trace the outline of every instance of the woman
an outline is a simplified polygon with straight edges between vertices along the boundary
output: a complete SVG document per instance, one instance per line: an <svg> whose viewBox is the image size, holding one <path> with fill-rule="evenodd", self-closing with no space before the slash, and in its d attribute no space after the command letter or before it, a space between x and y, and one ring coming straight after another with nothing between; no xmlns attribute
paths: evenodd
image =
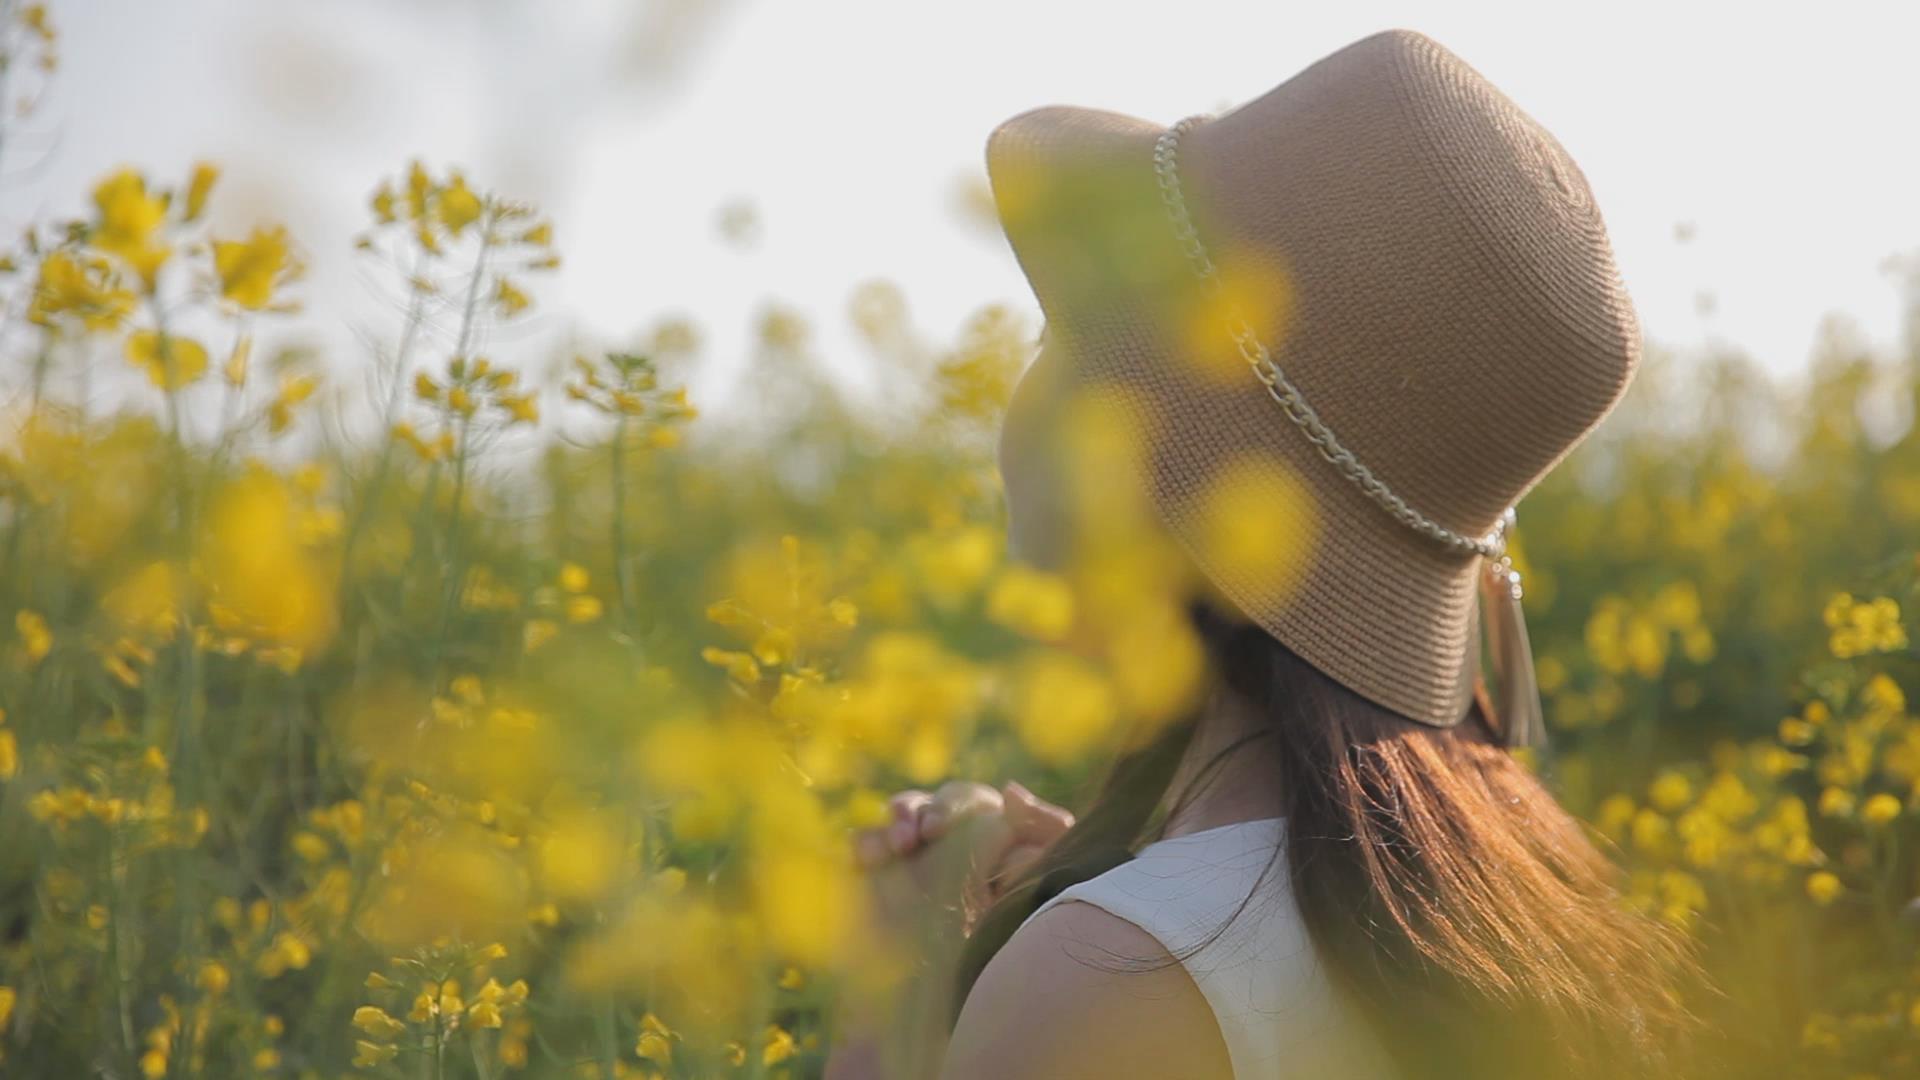
<svg viewBox="0 0 1920 1080"><path fill-rule="evenodd" d="M1639 327L1584 176L1555 139L1461 59L1424 35L1394 29L1349 44L1242 108L1165 127L1108 112L1053 105L1018 115L995 129L986 153L1001 221L1048 320L1042 351L1015 391L1000 443L1013 549L1028 561L1063 571L1114 525L1078 512L1081 492L1133 480L1204 586L1187 607L1209 663L1207 691L1188 713L1121 757L1079 820L1020 789L960 784L895 798L893 827L856 838L868 865L923 859L960 820L997 823L969 833L990 902L958 960L960 1006L941 1069L948 1078L1130 1077L1672 1076L1690 961L1678 935L1622 906L1612 865L1509 750L1539 743L1537 704L1506 544L1514 504L1615 405L1639 359ZM1092 475L1061 444L1069 401L1104 391L1141 433L1137 461ZM1230 520L1268 521L1258 559L1218 544L1222 483ZM1484 629L1499 707L1478 677Z"/></svg>

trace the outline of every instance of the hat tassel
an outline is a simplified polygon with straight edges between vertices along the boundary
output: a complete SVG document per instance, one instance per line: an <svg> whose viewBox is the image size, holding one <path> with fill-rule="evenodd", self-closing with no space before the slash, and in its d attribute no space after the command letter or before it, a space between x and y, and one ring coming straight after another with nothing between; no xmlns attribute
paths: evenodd
<svg viewBox="0 0 1920 1080"><path fill-rule="evenodd" d="M1480 579L1480 598L1487 639L1487 649L1498 714L1497 729L1508 748L1526 747L1538 751L1545 750L1547 737L1543 709L1521 603L1520 575L1513 569L1510 558L1504 555L1487 563Z"/></svg>

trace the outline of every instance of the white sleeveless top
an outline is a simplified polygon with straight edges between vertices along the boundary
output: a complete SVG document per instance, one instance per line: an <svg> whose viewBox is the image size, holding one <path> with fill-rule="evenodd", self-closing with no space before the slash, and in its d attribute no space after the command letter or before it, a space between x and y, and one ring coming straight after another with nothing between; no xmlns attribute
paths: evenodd
<svg viewBox="0 0 1920 1080"><path fill-rule="evenodd" d="M1211 1007L1230 1057L1235 1080L1393 1080L1394 1070L1378 1040L1344 999L1337 997L1316 955L1288 883L1284 856L1268 867L1284 839L1284 819L1271 818L1230 824L1149 843L1131 860L1095 877L1068 887L1035 910L1034 915L1072 899L1089 903L1140 927L1182 962ZM1205 940L1225 923L1225 928L1211 941Z"/></svg>

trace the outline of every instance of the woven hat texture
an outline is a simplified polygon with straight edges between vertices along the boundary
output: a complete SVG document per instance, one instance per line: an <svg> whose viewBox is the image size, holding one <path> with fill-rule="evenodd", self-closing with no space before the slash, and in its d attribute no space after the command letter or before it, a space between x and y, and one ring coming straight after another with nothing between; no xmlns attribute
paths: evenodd
<svg viewBox="0 0 1920 1080"><path fill-rule="evenodd" d="M1482 536L1614 407L1641 357L1641 330L1585 175L1551 134L1463 59L1421 32L1391 28L1339 48L1262 95L1191 129L1178 141L1178 177L1196 231L1270 353L1339 440L1409 504L1456 533ZM1039 375L1087 386L1124 387L1149 438L1143 483L1160 517L1216 588L1281 642L1345 686L1415 721L1447 727L1467 714L1478 664L1476 580L1482 556L1454 553L1395 519L1318 451L1238 355L1206 355L1207 297L1172 224L1154 166L1154 149L1165 125L1102 109L1052 104L1013 115L986 140L987 169L1001 223L1059 347L1041 361L1071 368ZM1228 464L1255 456L1288 471L1311 506L1297 518L1312 532L1283 596L1243 564L1212 560L1200 538L1202 497Z"/></svg>

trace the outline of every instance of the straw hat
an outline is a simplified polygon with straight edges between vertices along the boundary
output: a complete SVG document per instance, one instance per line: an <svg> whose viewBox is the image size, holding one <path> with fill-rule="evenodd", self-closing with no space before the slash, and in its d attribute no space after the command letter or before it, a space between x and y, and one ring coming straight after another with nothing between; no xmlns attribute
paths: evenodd
<svg viewBox="0 0 1920 1080"><path fill-rule="evenodd" d="M1608 413L1624 392L1641 353L1640 328L1586 178L1556 139L1464 60L1424 34L1392 28L1328 54L1264 95L1220 115L1191 117L1172 128L1110 111L1054 104L1019 113L994 128L985 149L1000 221L1047 320L1049 378L1080 386L1120 387L1149 434L1143 483L1159 516L1213 586L1289 648L1344 685L1409 719L1444 728L1465 717L1472 697L1486 568L1502 554L1506 513ZM1254 457L1285 473L1299 501L1298 536L1277 538L1276 553L1298 552L1281 591L1243 561L1216 558L1204 541L1206 495L1231 463Z"/></svg>

